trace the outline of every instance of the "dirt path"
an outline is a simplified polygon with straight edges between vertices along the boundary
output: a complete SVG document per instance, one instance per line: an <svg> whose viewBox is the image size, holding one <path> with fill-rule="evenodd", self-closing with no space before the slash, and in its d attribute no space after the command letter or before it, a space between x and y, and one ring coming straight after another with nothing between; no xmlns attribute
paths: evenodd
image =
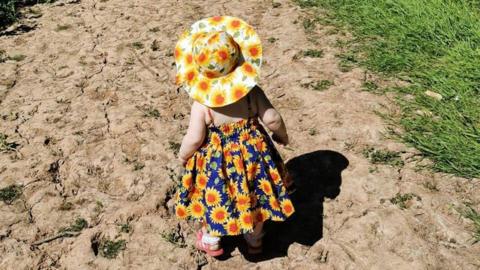
<svg viewBox="0 0 480 270"><path fill-rule="evenodd" d="M27 57L21 62L9 61L0 64L0 132L20 144L18 152L0 153L0 188L16 183L24 185L22 196L9 205L0 201L0 269L195 269L198 263L206 269L254 268L266 269L480 269L480 245L472 245L471 232L472 224L461 217L454 208L468 202L478 209L480 200L478 180L467 180L416 169L415 151L384 137L386 125L374 111L393 107L386 97L362 91L366 73L358 68L342 73L338 67L336 40L346 38L321 25L306 36L302 24L306 14L289 1L279 1L280 7L269 1L99 1L83 0L77 3L36 6L43 15L34 21L38 24L35 30L20 35L0 37L0 48L11 54L22 54ZM169 214L168 207L176 171L174 152L186 128L189 99L184 93L178 94L173 84L174 71L172 49L181 31L198 19L216 14L227 14L241 17L253 25L263 39L265 58L260 85L284 115L292 138L292 145L280 150L286 159L298 158L289 163L296 172L300 191L297 195L298 217L284 226L272 227L266 257L257 262L248 261L241 253L241 242L234 240L228 241L226 247L231 255L221 260L207 260L192 249L193 230L186 224L180 224ZM362 153L369 147L401 152L402 166L374 165ZM55 235L61 228L69 226L80 216L89 224L77 237L63 238L32 247L31 243ZM126 247L115 259L102 258L102 239L126 240ZM330 80L334 84L324 91L315 91L307 84L322 80ZM398 194L416 194L406 201L404 210L389 200ZM324 50L321 58L301 56L306 49ZM341 183L340 194L328 194L327 188ZM187 247L181 247L183 234ZM349 164L339 177L347 159Z"/></svg>

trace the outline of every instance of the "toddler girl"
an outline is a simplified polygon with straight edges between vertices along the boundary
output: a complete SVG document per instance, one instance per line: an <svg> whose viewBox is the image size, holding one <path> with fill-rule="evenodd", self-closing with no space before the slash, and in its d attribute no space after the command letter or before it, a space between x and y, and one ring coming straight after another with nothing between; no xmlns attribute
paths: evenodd
<svg viewBox="0 0 480 270"><path fill-rule="evenodd" d="M177 68L177 80L195 101L192 106L189 126L179 152L179 157L186 169L178 189L175 207L176 216L183 219L192 218L201 222L203 226L197 234L196 247L212 256L217 256L223 253L220 244L220 236L243 234L247 244L249 253L258 253L262 252L263 222L269 219L275 221L283 221L295 211L284 186L286 178L284 165L268 134L258 120L273 133L272 137L276 142L284 145L288 144L288 137L284 123L280 115L273 107L263 92L256 84L261 63L262 50L259 38L251 26L238 18L226 16L218 16L198 21L182 35L175 49L175 57Z"/></svg>

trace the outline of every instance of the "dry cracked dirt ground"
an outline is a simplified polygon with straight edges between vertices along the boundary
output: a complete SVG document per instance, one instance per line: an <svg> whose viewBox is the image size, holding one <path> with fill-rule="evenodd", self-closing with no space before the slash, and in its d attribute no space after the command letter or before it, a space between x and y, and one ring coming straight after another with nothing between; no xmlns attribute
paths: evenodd
<svg viewBox="0 0 480 270"><path fill-rule="evenodd" d="M8 60L0 65L0 132L8 135L7 142L19 144L0 153L0 189L14 184L21 185L22 194L14 201L0 202L0 269L233 269L480 269L480 244L472 244L472 223L460 215L457 209L467 202L478 209L480 199L478 179L469 180L431 172L422 168L415 150L385 136L388 127L376 111L396 111L389 95L378 95L362 90L365 79L378 80L360 67L342 71L336 56L342 49L334 45L348 37L327 26L317 25L306 34L303 23L310 15L289 1L165 1L81 0L34 6L22 23L36 26L29 32L0 36L0 47L9 55L26 55L22 61ZM178 35L196 20L219 13L242 17L256 28L263 40L265 57L260 85L285 117L292 141L291 145L280 149L294 175L298 190L294 197L297 213L288 223L268 225L265 256L254 258L244 255L242 239L225 239L226 256L217 260L206 257L192 249L194 230L191 224L179 223L170 213L171 198L179 170L174 154L187 126L190 99L175 88L172 51ZM375 152L383 150L399 152L399 156L390 164L373 164ZM50 240L70 226L74 233ZM322 55L305 54L309 49L322 50Z"/></svg>

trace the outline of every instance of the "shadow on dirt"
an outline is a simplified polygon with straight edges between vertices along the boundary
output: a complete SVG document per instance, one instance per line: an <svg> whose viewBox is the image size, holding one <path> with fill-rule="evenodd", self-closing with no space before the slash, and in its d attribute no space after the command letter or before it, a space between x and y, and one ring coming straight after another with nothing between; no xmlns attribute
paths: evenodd
<svg viewBox="0 0 480 270"><path fill-rule="evenodd" d="M286 222L269 222L265 224L265 229L267 233L264 239L264 250L263 254L255 256L249 256L246 252L246 247L242 237L225 237L222 240L225 253L219 260L230 258L230 254L237 246L248 260L253 262L266 260L274 258L287 256L288 247L294 242L304 245L311 246L323 237L323 206L324 198L335 199L340 193L340 188L342 181L341 172L348 167L349 162L347 158L338 152L327 150L319 150L296 157L288 161L286 165L292 177L296 187L296 191L291 195L296 211Z"/></svg>

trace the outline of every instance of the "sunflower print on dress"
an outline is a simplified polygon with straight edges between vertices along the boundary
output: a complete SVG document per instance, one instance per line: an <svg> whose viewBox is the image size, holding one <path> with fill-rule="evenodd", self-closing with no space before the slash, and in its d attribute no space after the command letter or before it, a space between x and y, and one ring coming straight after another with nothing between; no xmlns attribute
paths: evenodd
<svg viewBox="0 0 480 270"><path fill-rule="evenodd" d="M182 180L179 184L176 198L175 211L177 217L181 219L191 219L206 222L208 232L215 236L236 235L251 232L255 224L270 219L274 221L283 221L295 212L294 207L282 182L283 161L267 133L255 118L209 127L206 141L187 162Z"/></svg>

